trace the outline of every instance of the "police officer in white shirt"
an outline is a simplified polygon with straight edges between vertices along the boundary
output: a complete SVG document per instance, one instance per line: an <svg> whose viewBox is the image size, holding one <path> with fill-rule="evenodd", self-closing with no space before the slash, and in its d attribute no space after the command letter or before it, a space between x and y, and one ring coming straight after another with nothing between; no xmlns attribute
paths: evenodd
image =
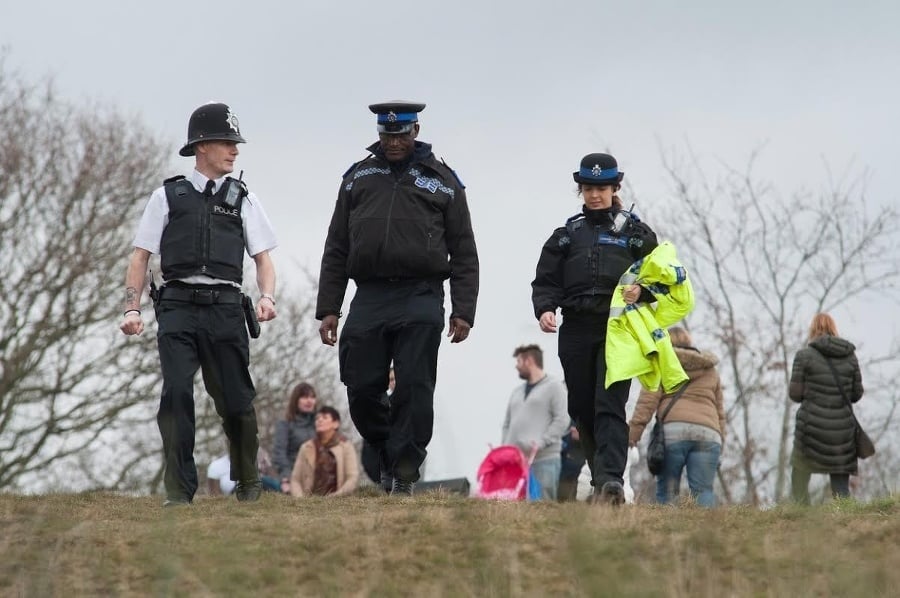
<svg viewBox="0 0 900 598"><path fill-rule="evenodd" d="M159 253L164 283L154 301L157 314L159 353L164 383L157 420L162 438L165 463L166 506L190 504L199 484L193 453L195 433L193 379L200 368L206 388L213 399L228 439L232 480L236 481L235 495L240 502L258 500L262 488L257 467L258 431L254 406L255 389L249 373L248 328L258 327L252 316L261 322L275 318L275 271L269 252L277 246L274 232L258 198L239 180L231 177L238 152L237 143L244 143L236 116L225 103L208 103L195 110L189 119L187 143L178 152L183 156L195 156L195 168L189 177L173 177L152 193L139 225L126 277L125 310L121 330L127 335L141 334L144 328L140 308L151 253ZM255 308L241 293L244 250L254 259L260 297Z"/></svg>

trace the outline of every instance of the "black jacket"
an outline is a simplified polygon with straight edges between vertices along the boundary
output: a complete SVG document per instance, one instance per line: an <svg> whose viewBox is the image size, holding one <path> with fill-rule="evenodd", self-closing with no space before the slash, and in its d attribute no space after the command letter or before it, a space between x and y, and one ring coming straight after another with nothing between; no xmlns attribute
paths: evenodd
<svg viewBox="0 0 900 598"><path fill-rule="evenodd" d="M855 446L855 424L851 410L842 396L825 356L831 359L845 394L851 402L856 403L863 395L860 369L853 344L841 337L823 336L810 341L809 346L797 352L793 364L788 394L792 400L801 404L796 414L793 461L816 473L855 473L857 469L857 458Z"/></svg>
<svg viewBox="0 0 900 598"><path fill-rule="evenodd" d="M650 253L657 245L656 235L650 228L628 212L622 212L629 216L628 224L618 233L613 232L613 219L620 209L615 207L601 210L587 210L569 219L565 226L556 229L544 245L537 265L535 278L532 284L532 298L535 316L538 320L542 313L562 307L564 312L608 313L612 294L621 276L633 262ZM652 300L652 296L645 290L641 300Z"/></svg>
<svg viewBox="0 0 900 598"><path fill-rule="evenodd" d="M352 166L344 176L325 243L320 272L316 316L319 320L328 315L339 315L349 277L358 282L391 279L450 279L452 317L459 317L473 325L479 282L479 264L464 187L451 169L434 157L429 144L416 141L416 148L409 163L399 168L385 160L377 143L367 148L373 155Z"/></svg>

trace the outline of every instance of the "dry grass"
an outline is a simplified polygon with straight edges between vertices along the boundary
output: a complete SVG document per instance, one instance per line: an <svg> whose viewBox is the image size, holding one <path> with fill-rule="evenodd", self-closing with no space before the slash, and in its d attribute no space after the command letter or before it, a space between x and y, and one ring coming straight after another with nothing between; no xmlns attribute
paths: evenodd
<svg viewBox="0 0 900 598"><path fill-rule="evenodd" d="M209 596L270 594L292 596L553 596L896 596L900 585L900 499L867 504L841 502L810 509L783 507L767 511L731 507L709 511L691 507L627 507L615 510L582 504L498 503L435 495L403 499L368 497L295 500L268 494L255 504L239 504L233 499L200 498L192 507L163 510L159 498L133 498L107 494L31 496L0 495L0 596Z"/></svg>

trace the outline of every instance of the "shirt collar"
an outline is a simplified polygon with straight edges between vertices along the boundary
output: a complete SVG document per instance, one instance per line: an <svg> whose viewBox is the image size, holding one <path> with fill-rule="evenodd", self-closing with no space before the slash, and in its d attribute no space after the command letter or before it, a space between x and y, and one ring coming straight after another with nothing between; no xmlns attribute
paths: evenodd
<svg viewBox="0 0 900 598"><path fill-rule="evenodd" d="M190 177L191 182L197 191L202 192L205 190L206 184L209 179L197 170L193 170ZM225 176L224 176L214 180L215 185L214 189L214 193L218 192L224 182Z"/></svg>

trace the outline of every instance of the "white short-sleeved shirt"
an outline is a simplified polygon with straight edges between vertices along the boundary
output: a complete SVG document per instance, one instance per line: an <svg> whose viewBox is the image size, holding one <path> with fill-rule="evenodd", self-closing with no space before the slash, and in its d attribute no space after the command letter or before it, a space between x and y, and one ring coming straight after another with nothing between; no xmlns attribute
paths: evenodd
<svg viewBox="0 0 900 598"><path fill-rule="evenodd" d="M277 247L277 240L272 225L259 199L254 193L250 192L243 200L241 210L242 224L246 251L252 257L264 251L269 251ZM160 186L152 193L138 226L133 245L159 255L162 234L168 222L168 204L164 187ZM201 193L209 179L195 169L187 179ZM224 282L205 276L197 275L183 281L191 283L203 283ZM215 180L214 192L218 192L225 180L224 176Z"/></svg>

